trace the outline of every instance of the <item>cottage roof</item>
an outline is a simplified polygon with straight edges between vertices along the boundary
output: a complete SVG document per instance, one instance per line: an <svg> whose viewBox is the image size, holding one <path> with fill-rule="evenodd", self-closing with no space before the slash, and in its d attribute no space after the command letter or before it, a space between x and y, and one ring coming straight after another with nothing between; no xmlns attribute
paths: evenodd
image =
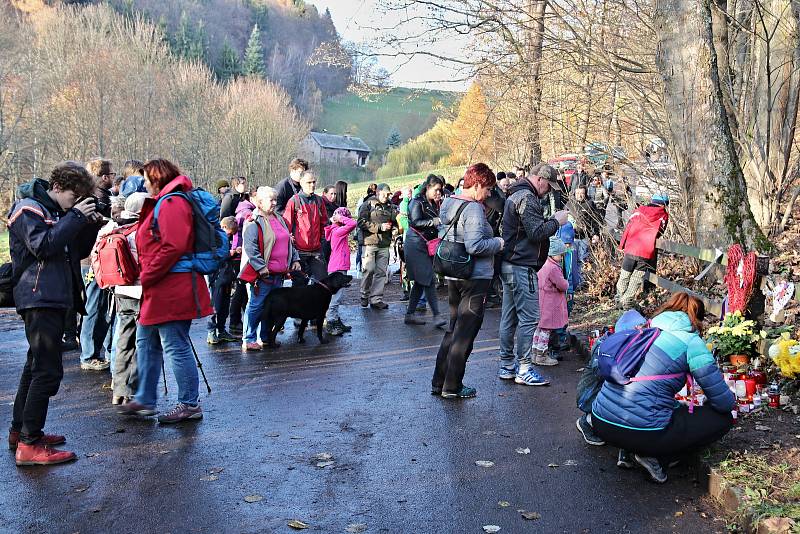
<svg viewBox="0 0 800 534"><path fill-rule="evenodd" d="M347 150L371 153L371 149L359 138L350 136L330 134L312 131L309 135L322 147L332 149Z"/></svg>

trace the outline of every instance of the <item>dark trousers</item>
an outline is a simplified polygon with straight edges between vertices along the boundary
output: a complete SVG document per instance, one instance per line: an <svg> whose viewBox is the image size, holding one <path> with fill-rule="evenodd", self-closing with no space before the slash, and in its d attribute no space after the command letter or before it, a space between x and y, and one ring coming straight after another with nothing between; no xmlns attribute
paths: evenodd
<svg viewBox="0 0 800 534"><path fill-rule="evenodd" d="M327 265L323 260L321 251L315 252L299 252L299 262L301 266L302 274L294 272L292 272L292 287L306 285L309 283L309 276L318 281L327 276Z"/></svg>
<svg viewBox="0 0 800 534"><path fill-rule="evenodd" d="M67 311L65 315L64 338L66 340L72 341L76 341L79 335L78 322L78 317L74 309L70 307Z"/></svg>
<svg viewBox="0 0 800 534"><path fill-rule="evenodd" d="M210 332L215 331L219 332L225 330L225 326L228 318L231 307L232 283L229 277L221 275L223 273L217 273L211 280L212 303L214 310L214 314L208 318L207 329Z"/></svg>
<svg viewBox="0 0 800 534"><path fill-rule="evenodd" d="M448 297L450 312L450 323L442 341L437 356L436 365L432 380L432 388L441 388L446 392L458 392L463 386L462 382L465 372L466 362L473 348L474 341L481 327L484 315L486 298L491 280L448 280Z"/></svg>
<svg viewBox="0 0 800 534"><path fill-rule="evenodd" d="M424 293L427 303L429 304L434 315L439 315L438 299L436 291L435 277L431 285L424 286L415 281L413 283L409 296L409 303L407 309L406 314L412 314L415 312L420 300Z"/></svg>
<svg viewBox="0 0 800 534"><path fill-rule="evenodd" d="M247 301L247 292L246 283L238 279L233 282L232 293L230 304L230 324L242 326L242 317Z"/></svg>
<svg viewBox="0 0 800 534"><path fill-rule="evenodd" d="M703 448L719 440L731 429L733 422L731 412L721 413L708 406L694 407L694 413L690 414L687 406L681 406L674 411L671 422L665 429L653 431L628 429L607 423L594 416L592 418L592 425L595 431L608 443L630 452L646 456L669 460Z"/></svg>
<svg viewBox="0 0 800 534"><path fill-rule="evenodd" d="M23 368L13 409L12 429L21 431L20 440L27 444L32 444L42 436L48 409L49 399L57 393L63 376L62 355L61 349L66 309L34 308L21 311L29 346L26 363Z"/></svg>
<svg viewBox="0 0 800 534"><path fill-rule="evenodd" d="M116 319L116 351L112 367L113 395L117 396L132 397L136 393L138 385L138 377L136 351L136 339L137 319L140 308L140 300L122 296L115 296L117 314Z"/></svg>

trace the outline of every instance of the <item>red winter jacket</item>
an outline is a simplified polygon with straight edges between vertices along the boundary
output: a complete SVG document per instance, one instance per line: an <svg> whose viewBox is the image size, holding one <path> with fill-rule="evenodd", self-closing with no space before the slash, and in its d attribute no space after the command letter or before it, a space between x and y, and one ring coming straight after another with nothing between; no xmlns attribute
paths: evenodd
<svg viewBox="0 0 800 534"><path fill-rule="evenodd" d="M287 203L283 215L290 233L294 238L294 245L299 252L318 252L321 248L321 242L324 235L324 228L328 221L326 209L322 198L316 194L308 195L302 192L293 196Z"/></svg>
<svg viewBox="0 0 800 534"><path fill-rule="evenodd" d="M189 191L194 186L187 176L178 176L166 185L156 197L146 199L140 214L139 228L135 234L141 272L140 276L143 293L139 321L143 325L152 325L179 320L189 320L213 314L208 288L204 276L196 273L175 273L169 272L181 256L191 251L194 241L192 210L188 202L183 198L175 196L166 199L161 203L158 220L159 235L154 235L153 228L154 207L159 198L177 190ZM195 285L193 289L193 276Z"/></svg>
<svg viewBox="0 0 800 534"><path fill-rule="evenodd" d="M655 255L655 246L657 238L662 234L668 222L669 216L664 206L651 204L639 207L631 216L624 230L620 243L620 248L627 255L637 256L646 259L652 259Z"/></svg>

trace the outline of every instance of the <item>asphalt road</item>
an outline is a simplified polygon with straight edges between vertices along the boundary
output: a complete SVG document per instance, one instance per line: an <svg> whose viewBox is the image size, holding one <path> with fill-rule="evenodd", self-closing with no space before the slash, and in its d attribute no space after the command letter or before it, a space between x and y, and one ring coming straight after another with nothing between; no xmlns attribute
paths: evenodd
<svg viewBox="0 0 800 534"><path fill-rule="evenodd" d="M155 421L122 419L111 406L106 374L79 370L77 353L65 354L65 376L60 393L52 400L47 430L67 435L69 448L79 454L78 462L49 468L17 468L9 451L0 460L0 532L74 533L291 532L288 522L297 518L317 532L478 533L484 525L499 525L502 533L707 532L724 531L723 525L707 516L701 488L687 467L670 470L670 481L661 487L647 482L642 471L623 471L615 466L616 450L585 445L575 428L574 392L581 364L574 355L552 370L553 385L544 389L515 385L496 379L498 310L489 310L468 366L465 382L478 388L477 398L451 402L429 395L430 376L442 331L403 325L401 304L395 303L384 313L347 305L342 312L355 331L322 347L311 332L304 346L288 342L293 327L278 338L286 343L275 352L242 354L237 344L208 349L202 322L196 323L192 334L214 392L200 395L206 419L173 427L160 427ZM18 320L0 319L0 420L9 421L16 383L27 346ZM162 410L174 402L176 390L170 377L169 395L160 402ZM539 513L540 519L524 520L520 510ZM478 467L479 459L494 462L494 467ZM516 448L530 448L530 454L515 453Z"/></svg>

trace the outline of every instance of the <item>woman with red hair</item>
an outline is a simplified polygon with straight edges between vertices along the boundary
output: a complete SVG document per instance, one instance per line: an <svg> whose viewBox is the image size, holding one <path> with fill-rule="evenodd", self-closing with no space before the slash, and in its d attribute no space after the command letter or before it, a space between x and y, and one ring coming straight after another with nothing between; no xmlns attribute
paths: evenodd
<svg viewBox="0 0 800 534"><path fill-rule="evenodd" d="M708 350L702 336L702 323L705 310L703 302L695 296L679 291L654 313L650 325L661 331L648 350L640 367L630 383L623 386L606 380L593 404L590 420L586 421L603 440L621 448L617 465L621 467L634 467L633 460L647 470L652 480L658 483L666 482L667 477L664 466L684 454L711 444L727 433L732 425L731 411L735 406L735 399L723 378L713 356ZM705 405L695 407L691 413L686 405L675 405L675 395L687 381L690 377L701 386L708 401ZM633 453L633 459L629 459L628 452ZM578 420L579 429L584 421Z"/></svg>
<svg viewBox="0 0 800 534"><path fill-rule="evenodd" d="M164 355L169 356L178 387L178 405L170 411L157 418L163 424L202 419L203 415L199 403L199 380L189 336L191 320L213 314L208 288L204 277L196 272L172 272L181 257L193 251L194 237L192 207L186 198L175 193L189 193L193 187L192 181L181 174L177 166L165 159L153 159L144 164L144 184L151 198L146 199L141 211L136 243L139 257L141 286L143 291L136 338L139 385L134 400L124 405L119 413L129 415L150 416L156 413L158 383ZM158 203L158 217L156 222L154 210Z"/></svg>
<svg viewBox="0 0 800 534"><path fill-rule="evenodd" d="M495 175L485 163L471 165L466 171L460 193L449 197L443 201L440 211L441 224L448 229L443 239L448 241L463 242L474 266L469 279L448 279L448 296L450 311L450 322L438 352L432 383L432 394L440 395L444 398L467 398L476 396L476 390L463 384L466 362L472 350L474 341L482 324L487 293L493 277L494 267L494 256L503 249L503 238L495 237L485 215L483 202L490 194L496 182Z"/></svg>

